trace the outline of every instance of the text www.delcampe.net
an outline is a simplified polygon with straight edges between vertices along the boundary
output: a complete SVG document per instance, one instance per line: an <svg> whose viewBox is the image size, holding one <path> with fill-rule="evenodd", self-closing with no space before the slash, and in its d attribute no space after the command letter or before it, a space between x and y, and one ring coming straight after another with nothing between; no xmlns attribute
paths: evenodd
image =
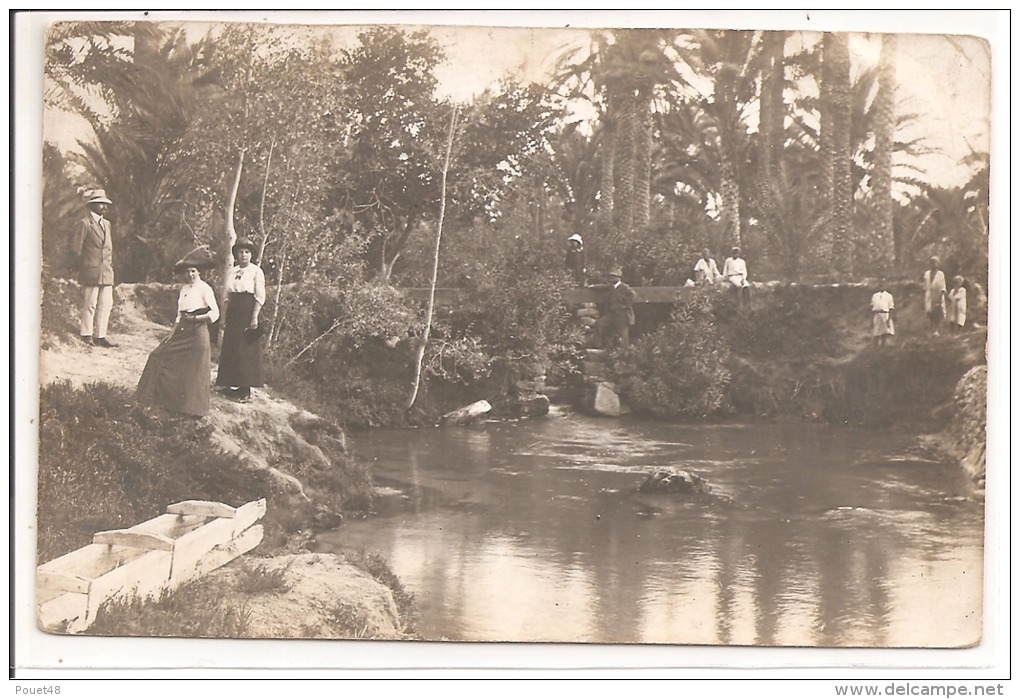
<svg viewBox="0 0 1020 699"><path fill-rule="evenodd" d="M966 696L1003 696L1003 684L980 684L976 685L954 684L919 684L894 682L884 685L835 685L836 696L938 696L943 697Z"/></svg>

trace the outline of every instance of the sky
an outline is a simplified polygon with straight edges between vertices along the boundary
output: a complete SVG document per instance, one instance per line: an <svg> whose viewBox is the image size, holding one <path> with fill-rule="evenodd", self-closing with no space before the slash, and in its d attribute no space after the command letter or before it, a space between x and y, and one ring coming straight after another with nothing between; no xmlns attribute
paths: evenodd
<svg viewBox="0 0 1020 699"><path fill-rule="evenodd" d="M920 162L929 181L947 186L964 184L970 173L958 163L971 152L990 152L991 51L981 38L933 33L907 33L928 27L915 12L908 22L890 22L875 29L895 29L899 35L896 71L899 108L920 115L911 135L922 135L935 152ZM588 31L565 22L558 26L449 26L449 22L470 19L465 15L441 12L428 14L390 13L380 15L385 21L430 20L447 23L427 25L447 53L448 59L437 71L442 96L466 101L506 75L522 81L546 81L565 48L588 46ZM82 122L70 115L44 110L45 138L67 150L82 133ZM795 17L763 16L757 25L740 25L737 20L751 13L723 14L721 19L707 13L690 13L688 26L709 26L714 19L722 26L773 28L796 27ZM878 43L871 34L855 33L851 44L852 60L870 65L878 59ZM484 14L475 21L492 21L494 25L530 20L534 24L549 24L563 13ZM314 31L330 34L338 45L352 45L361 27L357 25L340 26L328 23L315 26ZM254 18L285 23L336 20L336 15L269 13ZM203 13L154 14L153 18L194 19L207 19ZM597 15L603 26L624 26L623 15ZM212 26L204 22L187 23L196 38ZM252 15L225 14L228 19L252 19ZM343 19L359 19L361 15L344 14ZM804 36L809 44L816 35L812 32ZM968 28L965 23L939 26ZM566 13L566 19L579 19L577 15Z"/></svg>

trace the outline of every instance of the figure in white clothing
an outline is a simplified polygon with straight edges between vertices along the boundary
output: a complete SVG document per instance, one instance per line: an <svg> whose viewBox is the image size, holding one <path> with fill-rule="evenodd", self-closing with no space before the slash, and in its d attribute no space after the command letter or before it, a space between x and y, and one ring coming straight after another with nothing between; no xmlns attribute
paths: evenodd
<svg viewBox="0 0 1020 699"><path fill-rule="evenodd" d="M725 260L722 275L722 277L736 289L738 297L738 303L740 307L750 306L750 285L747 279L748 275L746 263L740 255L740 248L735 246L731 249L731 256Z"/></svg>
<svg viewBox="0 0 1020 699"><path fill-rule="evenodd" d="M875 346L884 346L888 337L894 335L895 331L893 318L894 304L893 296L889 293L883 279L882 288L871 297L872 331Z"/></svg>
<svg viewBox="0 0 1020 699"><path fill-rule="evenodd" d="M707 248L702 251L702 255L694 267L695 279L698 285L714 285L721 279L721 275L715 261L710 255L709 251Z"/></svg>
<svg viewBox="0 0 1020 699"><path fill-rule="evenodd" d="M934 256L930 260L930 268L924 272L925 306L925 311L929 319L933 335L937 335L945 316L946 306L946 283L944 274L939 268L940 261L938 257Z"/></svg>
<svg viewBox="0 0 1020 699"><path fill-rule="evenodd" d="M951 332L957 332L963 329L966 323L967 315L967 291L965 285L965 279L958 275L953 278L953 288L948 292L947 299L947 319L949 326Z"/></svg>

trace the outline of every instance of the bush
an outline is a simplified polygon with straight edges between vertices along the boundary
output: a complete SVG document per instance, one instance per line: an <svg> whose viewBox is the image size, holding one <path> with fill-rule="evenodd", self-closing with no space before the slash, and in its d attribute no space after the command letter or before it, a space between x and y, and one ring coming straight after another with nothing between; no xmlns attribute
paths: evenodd
<svg viewBox="0 0 1020 699"><path fill-rule="evenodd" d="M697 291L678 302L668 323L650 334L642 337L620 353L615 364L622 395L636 411L645 411L661 417L701 418L719 412L725 405L725 391L730 375L726 365L728 350L716 328L710 291Z"/></svg>

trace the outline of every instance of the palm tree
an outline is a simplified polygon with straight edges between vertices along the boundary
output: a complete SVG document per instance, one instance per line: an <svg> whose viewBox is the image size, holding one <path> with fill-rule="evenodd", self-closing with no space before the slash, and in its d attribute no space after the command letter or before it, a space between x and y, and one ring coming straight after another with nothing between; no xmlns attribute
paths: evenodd
<svg viewBox="0 0 1020 699"><path fill-rule="evenodd" d="M832 171L832 186L829 198L833 234L832 267L844 277L853 278L854 271L853 182L851 176L851 151L850 146L851 122L850 64L847 34L826 33L823 38L823 83L826 87L826 98L821 101L821 109L827 113L823 123L822 140L827 171ZM827 135L824 129L826 124L831 126Z"/></svg>
<svg viewBox="0 0 1020 699"><path fill-rule="evenodd" d="M724 239L731 245L741 245L741 195L740 174L747 159L748 136L746 112L756 96L757 62L761 50L751 31L702 30L685 33L674 44L678 57L686 66L683 93L686 98L696 100L712 125L717 142L719 210Z"/></svg>
<svg viewBox="0 0 1020 699"><path fill-rule="evenodd" d="M892 195L892 161L896 123L895 112L895 35L882 35L882 46L878 69L878 83L874 106L875 119L873 126L875 135L874 158L871 180L872 198L876 215L874 235L866 237L868 244L864 252L866 261L872 269L881 274L889 271L895 260L895 249L893 219L894 209Z"/></svg>
<svg viewBox="0 0 1020 699"><path fill-rule="evenodd" d="M594 32L585 57L579 60L577 49L563 53L556 83L561 89L567 87L567 98L586 98L599 110L601 161L601 183L599 195L600 231L604 234L612 230L624 236L648 226L650 218L653 123L652 115L657 87L677 78L675 68L663 53L671 33L655 30L629 30L611 32Z"/></svg>
<svg viewBox="0 0 1020 699"><path fill-rule="evenodd" d="M118 277L125 281L145 279L151 269L166 269L164 255L175 253L166 243L187 228L181 223L182 184L175 174L174 146L186 130L194 114L198 89L208 80L207 59L210 46L206 40L191 44L181 29L168 32L154 24L120 24L120 35L130 40L130 50L120 49L120 43L106 40L109 32L83 39L81 33L89 28L78 27L74 34L63 32L52 36L48 57L57 62L46 69L57 77L60 88L52 97L55 103L74 109L91 126L91 136L79 141L80 152L71 156L84 171L87 184L105 188L112 200ZM84 59L71 46L87 47ZM69 67L66 60L77 61Z"/></svg>

